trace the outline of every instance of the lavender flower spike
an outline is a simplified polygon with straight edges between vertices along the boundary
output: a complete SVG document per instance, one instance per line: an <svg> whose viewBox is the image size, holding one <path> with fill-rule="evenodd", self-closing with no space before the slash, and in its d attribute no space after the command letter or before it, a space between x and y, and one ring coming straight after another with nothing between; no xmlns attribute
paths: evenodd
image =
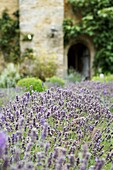
<svg viewBox="0 0 113 170"><path fill-rule="evenodd" d="M1 131L0 134L0 157L1 157L5 148L6 144L6 134L5 133Z"/></svg>

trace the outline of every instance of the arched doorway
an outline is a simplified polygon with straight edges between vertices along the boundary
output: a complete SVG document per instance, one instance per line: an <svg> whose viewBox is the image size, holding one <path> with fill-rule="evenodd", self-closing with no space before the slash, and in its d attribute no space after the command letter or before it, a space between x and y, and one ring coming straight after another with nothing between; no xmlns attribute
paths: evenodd
<svg viewBox="0 0 113 170"><path fill-rule="evenodd" d="M78 43L73 45L69 48L68 55L68 71L69 69L73 69L75 70L84 76L85 79L89 79L90 77L90 54L89 50L85 45L81 43Z"/></svg>

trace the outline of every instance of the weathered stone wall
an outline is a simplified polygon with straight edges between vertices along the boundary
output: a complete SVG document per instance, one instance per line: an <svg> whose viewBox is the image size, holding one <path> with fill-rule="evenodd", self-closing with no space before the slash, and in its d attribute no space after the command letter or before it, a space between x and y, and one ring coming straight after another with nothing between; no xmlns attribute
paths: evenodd
<svg viewBox="0 0 113 170"><path fill-rule="evenodd" d="M41 56L41 54L45 52L46 53L50 55L56 55L59 64L58 75L60 76L67 70L67 66L68 62L67 59L68 51L71 45L75 42L76 44L76 39L69 42L68 46L64 47L63 40L64 39L63 34L62 25L64 18L69 18L73 19L75 23L79 22L81 18L81 14L79 13L75 16L73 11L67 0L0 0L0 16L5 8L6 9L8 10L9 14L11 14L17 10L19 7L20 15L20 23L21 37L20 42L21 50L23 53L26 48L31 48L33 49L36 56ZM85 37L84 41L88 41L88 44L87 42L85 43L90 50L90 54L91 58L90 61L91 71L92 69L92 65L95 51L94 50L93 44L91 39ZM34 34L33 40L31 41L23 41L23 35L25 34ZM54 36L52 33L52 28L54 32ZM83 36L81 40L81 44L84 37Z"/></svg>
<svg viewBox="0 0 113 170"><path fill-rule="evenodd" d="M37 56L42 55L40 54L44 51L51 55L54 54L58 56L59 68L59 72L61 71L62 73L63 69L63 53L64 49L63 44L63 34L62 25L64 17L64 4L63 0L23 0L25 1L21 0L19 1L20 9L20 25L21 33L26 34L34 34L33 40L31 42L23 41L22 40L22 35L21 38L21 50L24 51L26 47L27 48L33 48ZM55 29L55 34L53 37L52 33L52 29Z"/></svg>
<svg viewBox="0 0 113 170"><path fill-rule="evenodd" d="M18 0L0 0L0 17L2 13L6 8L8 11L8 13L12 15L14 11L15 12L18 8Z"/></svg>

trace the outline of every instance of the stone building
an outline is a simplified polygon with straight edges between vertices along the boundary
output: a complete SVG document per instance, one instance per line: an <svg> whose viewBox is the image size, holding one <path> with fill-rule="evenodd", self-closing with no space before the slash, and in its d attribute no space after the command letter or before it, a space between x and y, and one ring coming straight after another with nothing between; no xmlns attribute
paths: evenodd
<svg viewBox="0 0 113 170"><path fill-rule="evenodd" d="M10 14L11 14L18 9L19 9L20 15L20 25L21 35L20 39L21 53L22 51L23 53L26 48L32 48L34 52L37 56L41 55L41 52L44 51L51 55L53 54L57 56L58 62L59 64L58 75L63 75L66 71L67 69L72 67L84 75L84 76L91 77L93 72L92 70L92 66L94 55L95 50L91 39L90 37L81 37L71 41L69 43L67 46L64 46L64 41L62 25L64 18L70 17L74 19L76 24L79 20L80 15L76 16L74 15L69 5L66 0L0 0L0 16L4 9L8 9L9 13ZM23 35L26 35L29 40L31 39L31 41L23 41Z"/></svg>

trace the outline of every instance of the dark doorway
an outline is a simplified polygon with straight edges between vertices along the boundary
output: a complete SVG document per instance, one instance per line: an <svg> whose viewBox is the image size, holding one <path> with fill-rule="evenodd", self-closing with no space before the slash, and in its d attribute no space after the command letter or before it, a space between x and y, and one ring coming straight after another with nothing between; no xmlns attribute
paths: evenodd
<svg viewBox="0 0 113 170"><path fill-rule="evenodd" d="M89 50L85 45L81 43L77 43L77 44L71 46L68 52L68 71L69 69L73 69L75 70L84 76L85 79L89 79L90 77L90 55Z"/></svg>

